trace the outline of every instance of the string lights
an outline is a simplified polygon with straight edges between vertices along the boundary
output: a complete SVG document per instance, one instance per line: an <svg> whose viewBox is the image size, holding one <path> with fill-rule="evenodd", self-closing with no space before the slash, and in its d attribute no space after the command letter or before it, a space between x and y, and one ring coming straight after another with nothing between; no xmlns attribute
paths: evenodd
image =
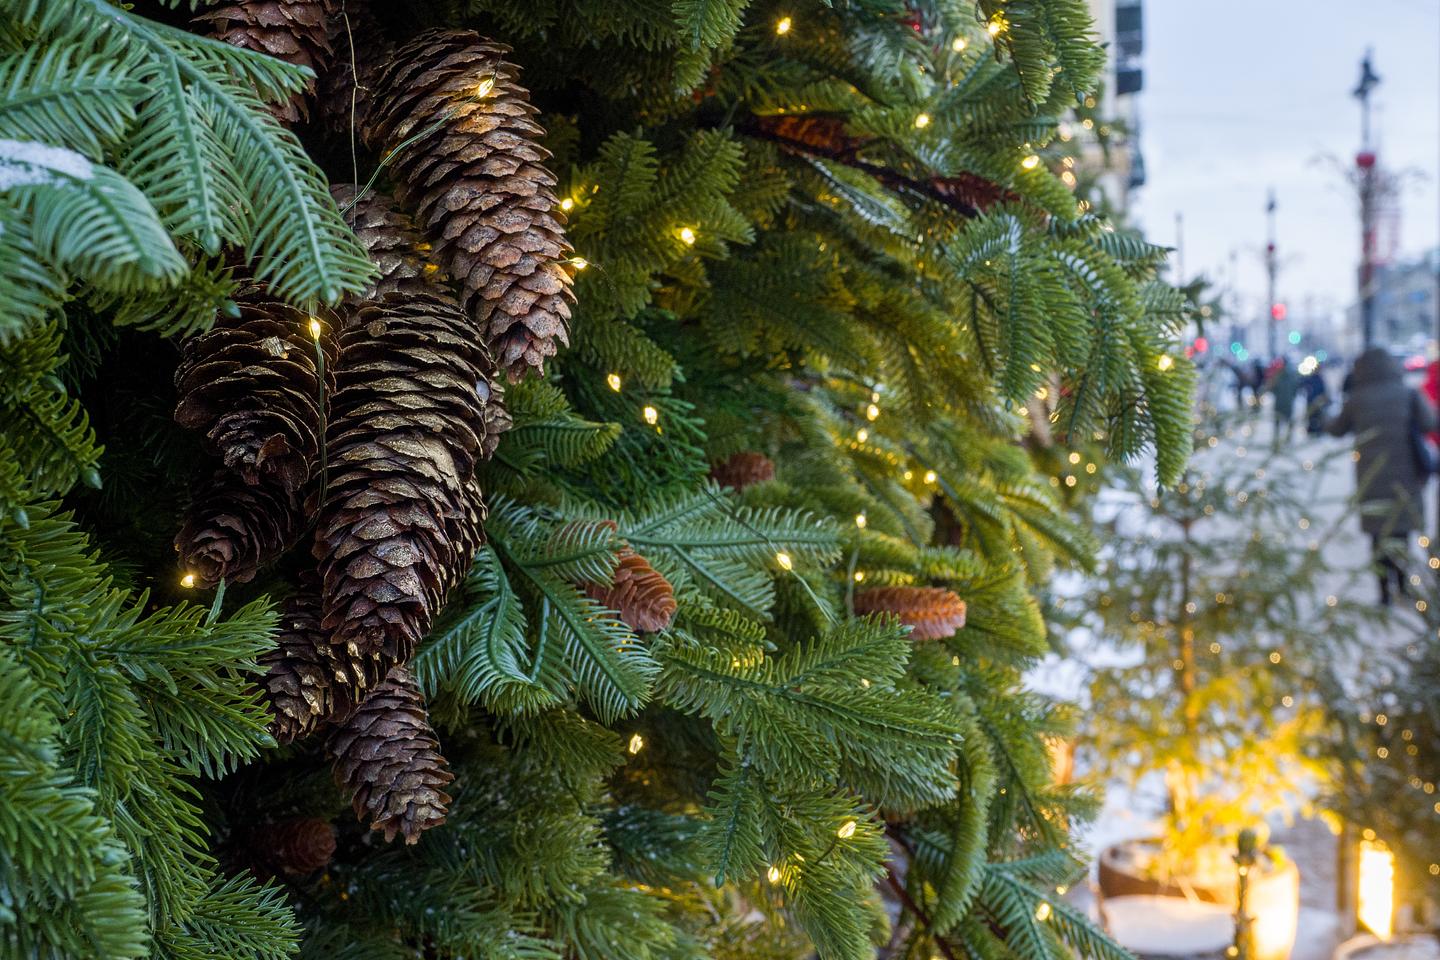
<svg viewBox="0 0 1440 960"><path fill-rule="evenodd" d="M687 246L693 246L698 238L696 232L692 227L684 226L678 232L679 239Z"/></svg>
<svg viewBox="0 0 1440 960"><path fill-rule="evenodd" d="M647 405L643 407L642 414L646 423L653 426L657 424L659 415L658 411L653 405Z"/></svg>
<svg viewBox="0 0 1440 960"><path fill-rule="evenodd" d="M622 388L622 377L617 373L612 372L606 375L607 386L614 392L620 392Z"/></svg>
<svg viewBox="0 0 1440 960"><path fill-rule="evenodd" d="M967 45L967 40L963 37L957 37L952 40L951 47L952 51L958 53L963 51Z"/></svg>
<svg viewBox="0 0 1440 960"><path fill-rule="evenodd" d="M1025 170L1032 170L1039 166L1041 159L1037 154L1031 154L1022 159L1020 166Z"/></svg>
<svg viewBox="0 0 1440 960"><path fill-rule="evenodd" d="M785 571L793 571L793 561L790 555L786 552L782 551L778 551L775 555L775 559L778 565Z"/></svg>
<svg viewBox="0 0 1440 960"><path fill-rule="evenodd" d="M923 129L929 125L931 121L931 117L926 113L922 112L917 114L914 120L914 126L918 129Z"/></svg>
<svg viewBox="0 0 1440 960"><path fill-rule="evenodd" d="M793 25L793 19L789 16L783 16L775 23L775 32L777 36L784 36L789 33Z"/></svg>
<svg viewBox="0 0 1440 960"><path fill-rule="evenodd" d="M642 735L638 732L633 734L628 743L628 752L632 755L638 754L645 747L645 741Z"/></svg>
<svg viewBox="0 0 1440 960"><path fill-rule="evenodd" d="M185 573L180 579L180 586L186 589L194 588L196 579L195 574L191 573Z"/></svg>

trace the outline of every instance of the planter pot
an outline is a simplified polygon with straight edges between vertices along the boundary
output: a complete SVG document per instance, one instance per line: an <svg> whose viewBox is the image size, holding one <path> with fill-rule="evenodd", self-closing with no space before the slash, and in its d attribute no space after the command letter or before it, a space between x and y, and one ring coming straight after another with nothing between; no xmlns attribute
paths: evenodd
<svg viewBox="0 0 1440 960"><path fill-rule="evenodd" d="M1440 960L1440 936L1435 933L1400 934L1387 941L1383 941L1370 934L1359 935L1339 944L1333 955L1333 960Z"/></svg>
<svg viewBox="0 0 1440 960"><path fill-rule="evenodd" d="M1223 883L1188 882L1183 876L1158 880L1146 875L1137 865L1145 860L1137 855L1154 846L1153 841L1134 841L1104 849L1097 863L1100 917L1114 938L1137 954L1166 957L1220 955L1233 940L1235 903L1234 879ZM1287 861L1251 872L1248 909L1253 918L1257 960L1287 960L1294 945L1299 917L1299 874L1293 862Z"/></svg>

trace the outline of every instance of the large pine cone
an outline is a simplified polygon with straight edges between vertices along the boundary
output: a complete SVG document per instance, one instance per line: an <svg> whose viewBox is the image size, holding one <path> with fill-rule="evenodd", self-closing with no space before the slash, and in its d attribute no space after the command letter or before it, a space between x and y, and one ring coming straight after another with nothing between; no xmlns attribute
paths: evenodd
<svg viewBox="0 0 1440 960"><path fill-rule="evenodd" d="M463 576L482 537L483 508L473 477L475 461L494 446L490 430L496 416L486 409L495 399L484 373L489 357L464 331L464 318L452 301L431 296L394 294L360 306L342 337L343 355L330 430L330 483L316 537L315 554L322 575L323 629L353 655L379 655L389 664L408 662L450 588Z"/></svg>
<svg viewBox="0 0 1440 960"><path fill-rule="evenodd" d="M911 638L918 640L929 640L950 637L965 625L967 603L949 589L934 587L893 586L865 590L855 594L854 605L856 614L885 613L895 616L902 622L912 627Z"/></svg>
<svg viewBox="0 0 1440 960"><path fill-rule="evenodd" d="M342 722L383 678L388 668L378 657L352 655L342 646L333 645L320 626L320 603L318 583L302 581L300 592L287 601L282 614L277 645L258 659L267 672L262 686L273 717L270 728L277 741L285 744L303 737L328 724Z"/></svg>
<svg viewBox="0 0 1440 960"><path fill-rule="evenodd" d="M668 627L677 609L673 588L669 581L644 558L627 546L616 553L618 561L610 584L587 583L583 585L588 596L619 614L621 620L636 632L655 632Z"/></svg>
<svg viewBox="0 0 1440 960"><path fill-rule="evenodd" d="M213 37L240 47L270 55L295 65L307 67L318 75L327 72L332 50L327 34L333 3L329 0L231 0L199 14L195 21L207 24ZM305 91L272 108L278 119L289 124L308 119L307 96L314 92L315 84L312 79Z"/></svg>
<svg viewBox="0 0 1440 960"><path fill-rule="evenodd" d="M397 666L372 694L331 737L328 746L338 784L349 792L357 818L367 821L389 841L399 832L408 844L414 844L422 831L444 822L450 797L441 789L454 778L439 751L439 742L428 720L420 690L406 668Z"/></svg>
<svg viewBox="0 0 1440 960"><path fill-rule="evenodd" d="M395 173L401 200L414 209L419 223L436 244L436 260L462 288L462 303L511 380L518 381L530 370L542 371L544 359L567 343L573 269L554 190L556 178L543 164L551 155L536 142L543 134L525 88L517 84L518 68L503 59L509 48L483 39L472 31L429 31L401 48L376 82L376 102L367 119L364 137L376 149L395 150Z"/></svg>
<svg viewBox="0 0 1440 960"><path fill-rule="evenodd" d="M303 489L318 458L320 434L325 422L321 396L333 394L335 383L333 371L337 357L328 314L314 315L277 301L242 300L240 317L220 322L209 331L186 340L175 376L179 395L174 418L183 426L204 432L209 448L250 484L271 484L290 494ZM318 330L325 367L323 381L318 371L314 330Z"/></svg>
<svg viewBox="0 0 1440 960"><path fill-rule="evenodd" d="M197 490L174 542L186 572L194 576L196 586L213 587L223 578L230 582L247 582L253 578L259 567L277 558L292 546L303 525L300 497L270 484L251 485L229 470L222 469L202 488Z"/></svg>

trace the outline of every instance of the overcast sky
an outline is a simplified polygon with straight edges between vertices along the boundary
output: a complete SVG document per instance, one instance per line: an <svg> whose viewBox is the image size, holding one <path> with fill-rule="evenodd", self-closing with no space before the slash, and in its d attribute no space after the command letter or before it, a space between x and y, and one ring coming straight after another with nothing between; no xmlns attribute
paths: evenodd
<svg viewBox="0 0 1440 960"><path fill-rule="evenodd" d="M1278 199L1278 245L1283 265L1279 289L1297 321L1310 295L1318 308L1341 307L1353 301L1358 240L1357 205L1333 167L1318 159L1329 153L1352 165L1359 141L1359 107L1352 95L1365 49L1373 46L1375 67L1383 81L1372 96L1381 162L1391 168L1421 170L1424 179L1409 185L1401 201L1400 253L1414 255L1436 245L1440 235L1436 182L1440 164L1440 0L1146 0L1145 88L1140 102L1141 140L1149 178L1133 206L1149 238L1174 245L1176 212L1184 214L1184 264L1187 274L1206 273L1218 280L1228 275L1231 250L1238 251L1238 288L1249 310L1264 307L1265 192L1273 185Z"/></svg>

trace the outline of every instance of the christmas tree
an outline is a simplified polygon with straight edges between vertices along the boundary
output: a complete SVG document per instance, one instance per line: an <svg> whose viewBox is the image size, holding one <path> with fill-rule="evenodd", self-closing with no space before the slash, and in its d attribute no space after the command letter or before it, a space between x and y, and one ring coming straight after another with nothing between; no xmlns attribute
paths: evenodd
<svg viewBox="0 0 1440 960"><path fill-rule="evenodd" d="M1335 667L1358 654L1361 623L1374 622L1374 611L1347 598L1346 578L1361 571L1339 569L1322 547L1337 535L1323 516L1339 513L1321 492L1321 479L1340 468L1345 451L1274 451L1242 414L1223 419L1211 413L1197 430L1198 454L1177 485L1162 489L1134 470L1118 470L1099 575L1084 602L1086 656L1099 664L1092 670L1082 748L1098 771L1124 771L1133 788L1148 778L1165 784L1164 828L1143 872L1156 877L1185 876L1229 894L1235 885L1234 844L1244 830L1262 830L1268 816L1311 807L1311 791L1333 773L1334 728L1327 715L1336 698Z"/></svg>
<svg viewBox="0 0 1440 960"><path fill-rule="evenodd" d="M1093 548L1018 441L1038 424L1053 443L1099 443L1119 459L1154 451L1161 483L1177 480L1189 452L1191 367L1174 349L1184 298L1155 277L1165 252L1081 209L1061 178L1057 125L1095 83L1104 61L1081 0L799 2L550 0L370 6L358 0L248 0L134 11L99 0L19 0L0 13L0 352L5 364L0 437L0 725L0 954L21 957L735 957L1122 956L1056 893L1078 869L1066 833L1087 799L1051 782L1045 739L1064 729L1064 710L1019 683L1047 643L1036 595L1055 563L1086 564Z"/></svg>

